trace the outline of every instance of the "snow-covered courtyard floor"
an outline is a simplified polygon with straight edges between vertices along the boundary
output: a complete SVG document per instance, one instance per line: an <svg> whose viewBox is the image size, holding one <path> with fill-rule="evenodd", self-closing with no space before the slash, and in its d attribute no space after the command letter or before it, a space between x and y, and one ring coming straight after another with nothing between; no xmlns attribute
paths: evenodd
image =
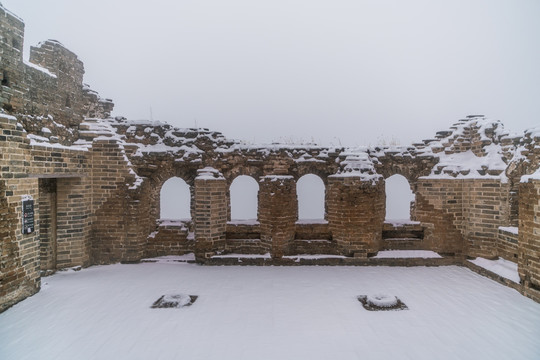
<svg viewBox="0 0 540 360"><path fill-rule="evenodd" d="M60 272L43 280L42 291L0 314L0 359L71 359L251 359L491 359L540 359L540 305L510 289L464 268L455 266L398 268L394 267L208 267L176 262L159 262L128 265L97 266L79 271ZM379 293L395 295L408 306L408 311L366 311L356 297ZM150 309L152 305L162 294L181 293L200 296L192 306L178 309Z"/></svg>

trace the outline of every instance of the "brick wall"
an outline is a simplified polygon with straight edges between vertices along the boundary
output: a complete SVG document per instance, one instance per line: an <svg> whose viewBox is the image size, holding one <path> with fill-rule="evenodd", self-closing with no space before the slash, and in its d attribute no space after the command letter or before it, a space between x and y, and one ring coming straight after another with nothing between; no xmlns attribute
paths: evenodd
<svg viewBox="0 0 540 360"><path fill-rule="evenodd" d="M425 227L424 240L428 248L440 253L458 255L462 254L464 245L462 231L463 229L462 222L464 218L463 211L463 200L461 183L457 180L443 179L426 179L422 178L418 181L417 188L415 210L415 219L421 222Z"/></svg>
<svg viewBox="0 0 540 360"><path fill-rule="evenodd" d="M498 226L507 226L509 221L509 206L508 197L509 185L497 179L437 179L423 178L418 181L415 213L416 219L426 225L426 241L432 249L439 252L474 257L497 258Z"/></svg>
<svg viewBox="0 0 540 360"><path fill-rule="evenodd" d="M202 260L225 250L226 240L227 212L227 183L225 179L217 170L210 168L206 168L199 171L197 178L195 180L195 210L194 225L196 241L195 250L196 259Z"/></svg>
<svg viewBox="0 0 540 360"><path fill-rule="evenodd" d="M29 178L26 170L30 164L30 157L28 153L29 142L18 128L16 118L0 115L0 167L2 171L0 175L0 232L2 233L1 246L0 273L0 312L13 304L38 291L40 286L40 267L39 230L29 234L22 234L22 203L23 197L32 197L35 202L35 227L39 224L38 180L34 178Z"/></svg>
<svg viewBox="0 0 540 360"><path fill-rule="evenodd" d="M143 219L148 214L142 211L148 206L146 202L141 202L137 195L140 189L129 189L135 181L135 176L131 171L123 147L116 138L99 138L93 140L93 145L90 152L92 168L91 178L92 206L92 236L94 240L92 244L92 262L97 263L108 263L120 261L128 262L140 260L144 254L148 232L147 220Z"/></svg>
<svg viewBox="0 0 540 360"><path fill-rule="evenodd" d="M521 183L519 188L520 194L519 212L518 259L518 271L526 294L537 301L540 301L540 180L530 180L527 182Z"/></svg>
<svg viewBox="0 0 540 360"><path fill-rule="evenodd" d="M144 257L155 257L169 255L181 255L195 251L195 244L193 230L193 224L190 222L185 222L177 220L179 221L162 221L158 222L157 230L149 235Z"/></svg>
<svg viewBox="0 0 540 360"><path fill-rule="evenodd" d="M519 251L518 244L518 234L514 232L509 231L502 229L498 229L497 250L498 256L510 261L514 262L518 262L518 255Z"/></svg>
<svg viewBox="0 0 540 360"><path fill-rule="evenodd" d="M462 181L462 186L464 217L463 221L464 235L466 241L467 255L471 257L475 257L494 258L498 256L497 246L498 230L499 226L506 226L509 221L508 184L496 179L468 179Z"/></svg>
<svg viewBox="0 0 540 360"><path fill-rule="evenodd" d="M385 214L385 186L382 178L373 182L369 180L363 180L359 177L350 177L330 176L326 193L329 228L340 252L345 256L366 257L376 254L379 250Z"/></svg>
<svg viewBox="0 0 540 360"><path fill-rule="evenodd" d="M256 222L252 223L238 222L227 222L226 239L226 251L229 253L252 254L262 254L269 253L271 249L269 245L262 242L261 237L261 228L260 223Z"/></svg>
<svg viewBox="0 0 540 360"><path fill-rule="evenodd" d="M258 196L259 211L258 216L261 232L261 239L264 246L270 248L272 257L279 258L290 253L293 240L295 236L295 223L298 217L298 205L296 191L296 183L292 176L272 175L261 177L259 184L260 186Z"/></svg>

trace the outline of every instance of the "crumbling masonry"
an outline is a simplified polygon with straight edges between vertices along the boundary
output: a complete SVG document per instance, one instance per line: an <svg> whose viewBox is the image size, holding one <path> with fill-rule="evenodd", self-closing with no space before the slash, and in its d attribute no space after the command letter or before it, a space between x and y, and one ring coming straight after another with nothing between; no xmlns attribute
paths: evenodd
<svg viewBox="0 0 540 360"><path fill-rule="evenodd" d="M31 48L29 63L22 58L24 23L18 18L0 6L0 54L1 58L0 121L0 312L17 302L39 291L41 274L63 268L120 262L136 262L146 257L194 252L198 262L207 264L228 262L218 256L225 254L267 254L258 264L298 264L289 256L299 254L332 254L333 258L299 262L326 264L369 264L410 265L418 263L418 259L373 259L374 254L386 249L421 249L435 251L444 257L437 264L466 264L469 257L503 258L517 263L521 282L516 288L526 295L540 302L540 129L526 131L520 135L507 134L501 123L478 116L469 116L432 138L406 147L335 148L285 145L255 146L227 140L222 134L204 129L178 129L166 124L109 117L114 104L82 83L84 70L82 62L59 42L50 40ZM415 196L410 217L417 222L397 227L385 223L385 178L395 174L406 177ZM229 186L238 175L251 176L259 182L257 223L230 223ZM326 186L326 220L315 223L298 222L297 180L305 174L316 174ZM191 222L165 222L160 219L160 189L165 181L174 176L184 179L191 189ZM23 202L33 201L34 229L23 225Z"/></svg>

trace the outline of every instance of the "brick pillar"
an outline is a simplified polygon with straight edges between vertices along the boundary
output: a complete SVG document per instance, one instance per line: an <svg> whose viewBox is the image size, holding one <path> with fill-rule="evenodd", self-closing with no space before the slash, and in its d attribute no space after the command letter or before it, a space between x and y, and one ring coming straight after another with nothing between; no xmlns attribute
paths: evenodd
<svg viewBox="0 0 540 360"><path fill-rule="evenodd" d="M198 175L195 180L194 218L196 246L195 247L195 255L198 260L202 260L211 256L218 252L223 251L225 247L227 216L227 183L225 179L219 171L209 167L197 171Z"/></svg>
<svg viewBox="0 0 540 360"><path fill-rule="evenodd" d="M385 214L385 194L384 179L381 177L376 180L364 180L359 176L347 176L333 175L328 178L327 199L329 228L332 233L333 238L342 254L346 256L367 257L377 253L380 245Z"/></svg>
<svg viewBox="0 0 540 360"><path fill-rule="evenodd" d="M272 257L279 258L289 253L289 248L294 240L295 232L295 223L298 217L298 204L296 192L296 184L292 176L269 175L260 178L259 186L258 202L259 206L258 215L261 231L261 242L270 250Z"/></svg>

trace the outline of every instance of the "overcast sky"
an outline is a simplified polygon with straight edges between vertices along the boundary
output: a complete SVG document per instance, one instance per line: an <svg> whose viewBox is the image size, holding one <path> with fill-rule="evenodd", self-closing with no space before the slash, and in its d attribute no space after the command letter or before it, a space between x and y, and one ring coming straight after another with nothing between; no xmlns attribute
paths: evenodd
<svg viewBox="0 0 540 360"><path fill-rule="evenodd" d="M467 114L484 114L503 121L508 129L519 132L540 124L540 1L536 0L323 0L158 0L148 1L126 0L0 0L4 6L26 21L25 50L45 39L56 39L78 55L85 64L85 80L104 97L112 98L116 105L114 114L134 119L149 119L165 121L180 127L206 127L223 132L226 136L261 143L274 141L315 141L323 144L366 145L397 140L403 145L432 136Z"/></svg>

